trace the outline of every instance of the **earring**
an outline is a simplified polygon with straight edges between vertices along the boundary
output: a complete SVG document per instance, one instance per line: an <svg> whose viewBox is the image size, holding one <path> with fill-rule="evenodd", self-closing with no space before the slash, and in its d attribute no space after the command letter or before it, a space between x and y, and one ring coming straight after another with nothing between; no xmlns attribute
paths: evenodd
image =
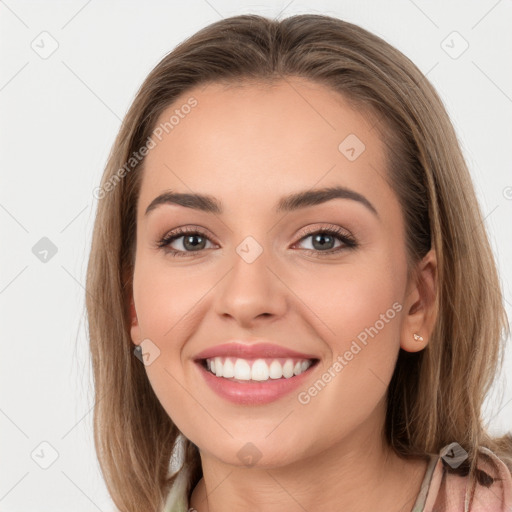
<svg viewBox="0 0 512 512"><path fill-rule="evenodd" d="M420 342L424 341L423 340L423 337L421 335L414 333L413 336L415 341Z"/></svg>

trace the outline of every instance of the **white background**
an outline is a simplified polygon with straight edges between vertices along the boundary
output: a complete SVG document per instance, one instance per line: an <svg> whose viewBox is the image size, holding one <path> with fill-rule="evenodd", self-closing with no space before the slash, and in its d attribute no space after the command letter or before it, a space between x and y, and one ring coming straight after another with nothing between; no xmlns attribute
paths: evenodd
<svg viewBox="0 0 512 512"><path fill-rule="evenodd" d="M323 13L354 22L386 39L412 59L438 89L456 128L470 168L498 263L509 317L512 309L512 171L512 66L512 0L450 1L314 1L238 2L223 0L193 0L186 3L83 0L55 2L0 0L0 125L1 163L0 213L2 248L0 266L0 306L2 355L0 362L0 511L105 511L114 510L100 475L92 440L92 394L89 357L84 325L85 274L96 201L91 192L98 184L120 122L145 76L175 45L209 23L240 13L254 13L281 18L300 13ZM504 370L496 383L484 413L494 433L512 429L512 350L509 343ZM58 252L44 264L31 250L42 237L50 238ZM42 443L48 441L59 456L48 469L42 469L35 461L50 460L52 449ZM31 46L44 45L47 50L58 43L56 51L44 60ZM470 47L456 59L449 56L463 49L464 39Z"/></svg>

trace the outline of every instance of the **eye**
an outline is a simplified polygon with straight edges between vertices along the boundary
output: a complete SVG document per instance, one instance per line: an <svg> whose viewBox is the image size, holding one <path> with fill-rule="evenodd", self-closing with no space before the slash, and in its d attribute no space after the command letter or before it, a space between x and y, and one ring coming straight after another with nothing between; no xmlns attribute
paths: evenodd
<svg viewBox="0 0 512 512"><path fill-rule="evenodd" d="M194 227L180 228L164 236L156 245L164 250L174 256L190 256L194 257L195 255L189 253L199 253L205 248L206 242L210 242L210 241L206 234ZM183 239L177 245L182 247L178 250L169 247L174 243L180 239Z"/></svg>
<svg viewBox="0 0 512 512"><path fill-rule="evenodd" d="M209 237L203 232L195 227L188 227L186 228L179 228L167 234L157 243L157 247L163 249L172 256L183 257L194 257L200 254L208 243L212 243ZM358 246L354 238L339 227L333 228L322 228L306 232L295 246L304 240L312 237L312 248L302 249L308 251L319 257L336 253L345 249L352 249ZM336 239L342 243L337 247L331 247ZM174 248L170 246L180 240L183 239L177 245L182 247Z"/></svg>
<svg viewBox="0 0 512 512"><path fill-rule="evenodd" d="M333 254L345 249L352 249L357 247L358 245L355 239L345 231L338 227L332 228L322 228L310 231L303 236L299 242L312 238L312 242L311 243L312 249L307 248L306 250L312 251L315 256L321 256ZM334 246L336 239L342 242L338 247Z"/></svg>

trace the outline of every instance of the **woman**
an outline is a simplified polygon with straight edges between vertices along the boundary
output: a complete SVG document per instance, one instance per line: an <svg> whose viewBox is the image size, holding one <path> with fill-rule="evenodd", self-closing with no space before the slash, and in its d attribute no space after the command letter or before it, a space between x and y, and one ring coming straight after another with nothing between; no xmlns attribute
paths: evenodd
<svg viewBox="0 0 512 512"><path fill-rule="evenodd" d="M507 327L497 273L473 187L452 126L437 93L413 63L386 42L355 25L325 16L301 15L278 21L244 14L205 27L166 56L147 77L124 120L96 195L99 201L87 278L87 303L96 392L95 441L102 471L115 504L123 511L186 510L386 510L395 511L508 510L512 505L512 437L493 438L486 433L479 411L497 370ZM184 461L177 471L169 467L172 452L184 439Z"/></svg>

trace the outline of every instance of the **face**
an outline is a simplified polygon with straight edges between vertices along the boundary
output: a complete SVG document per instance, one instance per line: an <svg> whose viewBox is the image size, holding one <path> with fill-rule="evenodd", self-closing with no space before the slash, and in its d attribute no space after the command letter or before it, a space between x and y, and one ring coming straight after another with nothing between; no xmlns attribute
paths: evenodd
<svg viewBox="0 0 512 512"><path fill-rule="evenodd" d="M408 350L409 309L416 296L408 283L403 220L397 197L386 181L385 147L372 123L371 117L351 108L344 98L318 84L296 79L269 86L250 84L234 87L213 84L189 91L162 113L157 125L166 122L179 108L182 116L147 155L137 208L137 234L133 290L132 340L150 354L144 369L159 400L178 428L204 453L228 464L243 465L247 454L261 466L283 465L351 440L357 432L383 429L385 397L400 345ZM239 378L215 376L196 359L203 352L227 343L231 349L237 342L244 347L230 358ZM174 200L164 193L207 195L219 208L201 208L190 200ZM243 352L261 343L279 347L283 353ZM254 381L254 360L260 358L262 378ZM191 109L180 109L192 95L198 103ZM338 194L313 194L319 189L338 188ZM290 366L299 372L311 364L305 372L289 377ZM302 202L285 199L305 192ZM251 381L241 379L249 365ZM264 379L268 371L277 378ZM289 372L278 380L279 371Z"/></svg>

